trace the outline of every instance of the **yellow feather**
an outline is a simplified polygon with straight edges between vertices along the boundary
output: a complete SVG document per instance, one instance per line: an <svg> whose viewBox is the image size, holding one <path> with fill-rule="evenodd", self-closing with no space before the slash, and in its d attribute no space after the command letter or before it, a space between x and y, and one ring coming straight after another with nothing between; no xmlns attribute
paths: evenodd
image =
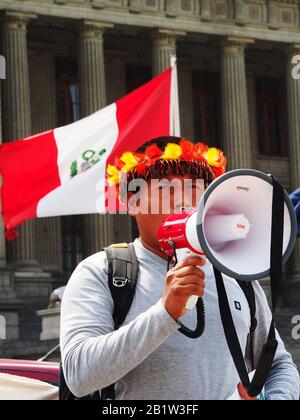
<svg viewBox="0 0 300 420"><path fill-rule="evenodd" d="M136 168L138 161L137 159L132 152L126 152L122 155L121 160L125 165L122 167L122 171L125 172L129 172Z"/></svg>
<svg viewBox="0 0 300 420"><path fill-rule="evenodd" d="M114 185L119 183L119 179L120 173L116 167L110 164L109 164L107 168L108 180L108 181L110 185Z"/></svg>
<svg viewBox="0 0 300 420"><path fill-rule="evenodd" d="M207 161L210 166L219 166L218 160L220 157L220 151L216 148L209 148L207 152L205 153L205 157Z"/></svg>
<svg viewBox="0 0 300 420"><path fill-rule="evenodd" d="M166 160L175 160L181 157L182 153L182 148L178 145L174 143L169 143L166 147L163 155L163 159Z"/></svg>

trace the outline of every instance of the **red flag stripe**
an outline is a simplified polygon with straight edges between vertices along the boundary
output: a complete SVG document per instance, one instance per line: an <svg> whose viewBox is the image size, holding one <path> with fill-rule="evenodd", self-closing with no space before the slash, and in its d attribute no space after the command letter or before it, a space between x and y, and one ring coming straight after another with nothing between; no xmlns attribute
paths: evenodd
<svg viewBox="0 0 300 420"><path fill-rule="evenodd" d="M36 218L37 202L50 191L56 188L60 185L60 181L57 164L57 155L58 153L53 131L49 131L27 139L0 145L0 167L2 178L1 196L2 200L2 212L5 226L8 230L31 218Z"/></svg>
<svg viewBox="0 0 300 420"><path fill-rule="evenodd" d="M147 141L157 137L170 135L170 127L171 83L172 69L169 69L145 85L141 88L136 90L129 95L117 101L117 119L119 130L119 135L116 143L106 163L113 163L115 158L121 156L123 152L130 150L134 151ZM106 187L106 195L105 210L108 212L117 212L121 209L120 204L115 196L115 187L110 187L107 182ZM126 206L121 210L126 211Z"/></svg>
<svg viewBox="0 0 300 420"><path fill-rule="evenodd" d="M172 69L169 69L162 74L146 84L141 88L136 90L129 95L117 101L117 120L119 128L119 135L116 143L108 159L108 163L112 162L116 156L120 156L124 152L130 150L134 151L136 149L147 141L157 137L170 135L170 114L171 92L171 83Z"/></svg>

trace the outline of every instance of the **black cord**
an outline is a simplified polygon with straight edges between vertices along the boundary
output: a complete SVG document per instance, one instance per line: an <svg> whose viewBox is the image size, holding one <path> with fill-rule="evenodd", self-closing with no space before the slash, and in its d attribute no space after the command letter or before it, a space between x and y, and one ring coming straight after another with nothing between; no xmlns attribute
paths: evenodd
<svg viewBox="0 0 300 420"><path fill-rule="evenodd" d="M205 307L204 302L202 298L198 298L197 305L196 303L197 321L197 325L195 330L194 331L185 326L179 321L177 322L179 323L181 327L178 331L189 338L195 339L200 337L203 335L205 328Z"/></svg>
<svg viewBox="0 0 300 420"><path fill-rule="evenodd" d="M202 298L198 298L197 304L196 305L197 321L197 325L195 330L194 331L185 326L179 321L177 321L180 326L180 328L178 331L184 335L189 338L194 339L201 337L203 335L205 328L205 307L204 302ZM168 257L168 271L172 268L176 266L178 262L178 260L176 252L176 248L174 242L170 240L169 242L172 247L174 251L174 255L175 261L174 263L172 257Z"/></svg>

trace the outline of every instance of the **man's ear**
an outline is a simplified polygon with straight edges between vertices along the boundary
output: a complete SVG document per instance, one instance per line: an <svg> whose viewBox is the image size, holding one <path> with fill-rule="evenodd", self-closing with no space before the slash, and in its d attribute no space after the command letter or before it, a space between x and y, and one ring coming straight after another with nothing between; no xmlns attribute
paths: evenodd
<svg viewBox="0 0 300 420"><path fill-rule="evenodd" d="M131 216L136 216L136 210L137 210L135 205L135 201L130 199L132 198L134 194L132 192L128 192L127 195L127 204L128 214Z"/></svg>

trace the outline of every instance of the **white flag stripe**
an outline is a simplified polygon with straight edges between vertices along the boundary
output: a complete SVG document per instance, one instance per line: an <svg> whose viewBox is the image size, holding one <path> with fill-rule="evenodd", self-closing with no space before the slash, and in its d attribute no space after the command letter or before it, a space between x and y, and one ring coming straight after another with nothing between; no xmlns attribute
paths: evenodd
<svg viewBox="0 0 300 420"><path fill-rule="evenodd" d="M118 127L116 113L117 108L115 103L81 120L67 126L54 130L54 135L56 140L58 151L58 164L60 179L62 184L70 180L71 167L72 163L76 161L78 165L79 172L84 161L82 155L86 152L91 150L95 151L95 156L90 160L97 159L101 150L105 149L106 151L101 160L106 160L111 152L118 137Z"/></svg>
<svg viewBox="0 0 300 420"><path fill-rule="evenodd" d="M75 177L58 188L52 191L41 200L39 202L37 208L37 217L64 216L62 215L80 214L105 213L105 180L106 162L103 160L81 175Z"/></svg>
<svg viewBox="0 0 300 420"><path fill-rule="evenodd" d="M119 131L116 114L116 104L112 104L87 118L71 125L55 130L55 138L57 143L58 151L59 171L62 183L62 185L48 194L39 201L37 208L37 217L46 217L63 215L78 214L105 213L105 184L106 162L113 149L118 138ZM82 154L87 150L93 150L98 151L104 148L106 151L99 162L93 165L85 172L83 172L73 178L70 177L72 162L76 160L79 164L78 170L80 171L80 162L82 162Z"/></svg>

